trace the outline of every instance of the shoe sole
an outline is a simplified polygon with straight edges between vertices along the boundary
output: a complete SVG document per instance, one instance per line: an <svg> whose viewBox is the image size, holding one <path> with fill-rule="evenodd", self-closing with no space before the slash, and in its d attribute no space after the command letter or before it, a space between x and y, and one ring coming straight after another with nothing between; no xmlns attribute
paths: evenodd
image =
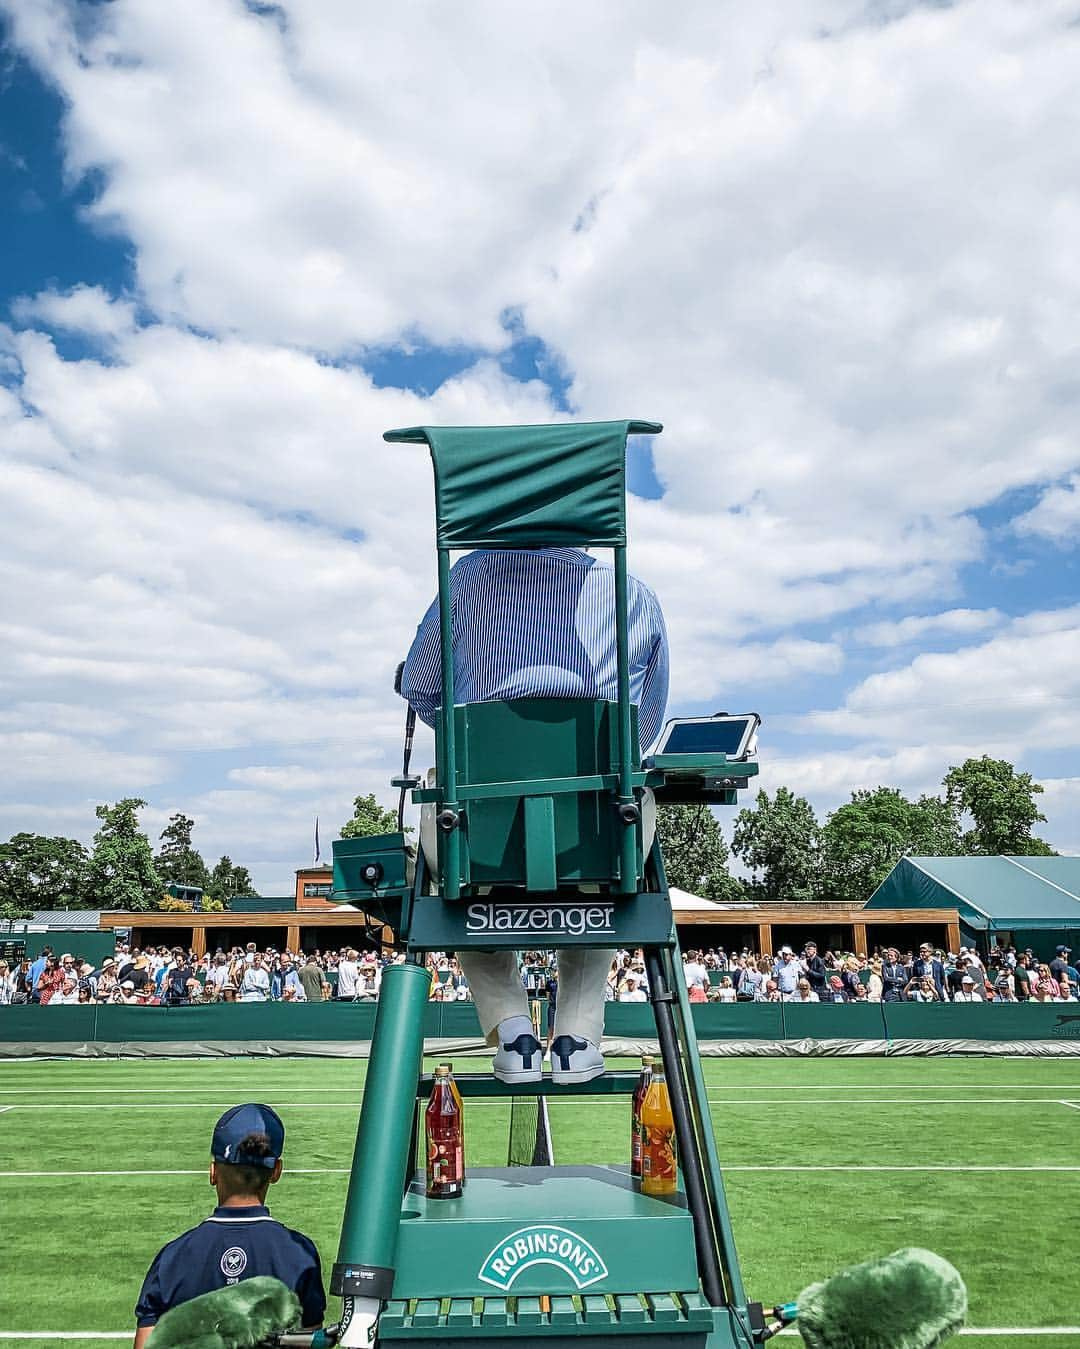
<svg viewBox="0 0 1080 1349"><path fill-rule="evenodd" d="M493 1070L495 1078L505 1084L512 1085L542 1081L542 1068L525 1070Z"/></svg>
<svg viewBox="0 0 1080 1349"><path fill-rule="evenodd" d="M551 1076L554 1083L558 1085L572 1085L586 1083L605 1073L606 1065L602 1063L589 1068L573 1071L553 1070Z"/></svg>

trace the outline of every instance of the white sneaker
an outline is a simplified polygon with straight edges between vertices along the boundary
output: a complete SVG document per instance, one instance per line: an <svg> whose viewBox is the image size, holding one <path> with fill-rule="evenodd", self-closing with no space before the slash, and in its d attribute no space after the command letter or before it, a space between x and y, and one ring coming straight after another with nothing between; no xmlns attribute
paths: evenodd
<svg viewBox="0 0 1080 1349"><path fill-rule="evenodd" d="M564 1085L585 1083L601 1075L605 1070L605 1063L598 1047L589 1040L568 1035L559 1035L554 1038L551 1049L552 1079L555 1083Z"/></svg>
<svg viewBox="0 0 1080 1349"><path fill-rule="evenodd" d="M512 1084L542 1081L542 1054L540 1042L530 1033L521 1033L511 1042L500 1042L493 1061L494 1076L503 1083Z"/></svg>

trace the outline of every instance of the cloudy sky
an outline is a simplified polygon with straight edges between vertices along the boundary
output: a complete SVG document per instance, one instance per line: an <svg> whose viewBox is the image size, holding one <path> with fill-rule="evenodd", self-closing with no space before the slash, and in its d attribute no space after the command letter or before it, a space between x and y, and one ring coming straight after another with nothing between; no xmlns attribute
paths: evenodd
<svg viewBox="0 0 1080 1349"><path fill-rule="evenodd" d="M663 421L663 436L631 447L632 568L660 593L673 646L672 712L760 709L766 786L786 782L827 811L863 785L933 791L950 764L987 751L1031 769L1045 784L1046 838L1080 853L1080 249L1080 9L1073 3L778 0L747 5L400 3L111 0L0 0L6 23L0 80L0 632L0 837L23 828L90 838L96 801L141 794L153 834L176 809L194 815L201 850L248 864L265 894L290 891L292 869L309 861L316 813L325 845L362 791L389 802L403 712L389 685L433 588L431 477L425 452L379 439L393 425L638 417Z"/></svg>

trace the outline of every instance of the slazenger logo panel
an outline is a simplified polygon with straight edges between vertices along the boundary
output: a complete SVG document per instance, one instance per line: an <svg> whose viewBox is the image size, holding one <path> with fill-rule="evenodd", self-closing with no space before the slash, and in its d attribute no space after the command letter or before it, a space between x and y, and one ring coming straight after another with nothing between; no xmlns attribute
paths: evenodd
<svg viewBox="0 0 1080 1349"><path fill-rule="evenodd" d="M538 1264L548 1264L562 1270L580 1291L606 1277L608 1273L607 1267L597 1251L586 1239L568 1229L550 1224L538 1224L514 1231L496 1245L485 1259L478 1274L479 1279L504 1291L508 1290L522 1271Z"/></svg>
<svg viewBox="0 0 1080 1349"><path fill-rule="evenodd" d="M471 933L518 932L530 933L547 932L565 932L574 936L613 934L614 930L613 921L613 906L609 904L548 906L512 903L479 902L468 905L466 916L466 929Z"/></svg>

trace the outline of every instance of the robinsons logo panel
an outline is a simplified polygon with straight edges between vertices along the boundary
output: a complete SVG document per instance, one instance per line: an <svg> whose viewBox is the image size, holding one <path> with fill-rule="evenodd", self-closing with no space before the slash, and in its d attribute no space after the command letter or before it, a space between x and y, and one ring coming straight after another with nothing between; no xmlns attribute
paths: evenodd
<svg viewBox="0 0 1080 1349"><path fill-rule="evenodd" d="M588 1240L569 1229L551 1224L538 1224L515 1230L495 1246L486 1258L478 1273L479 1279L504 1291L508 1290L522 1271L539 1264L551 1265L562 1271L580 1291L607 1276L608 1270L600 1255Z"/></svg>

